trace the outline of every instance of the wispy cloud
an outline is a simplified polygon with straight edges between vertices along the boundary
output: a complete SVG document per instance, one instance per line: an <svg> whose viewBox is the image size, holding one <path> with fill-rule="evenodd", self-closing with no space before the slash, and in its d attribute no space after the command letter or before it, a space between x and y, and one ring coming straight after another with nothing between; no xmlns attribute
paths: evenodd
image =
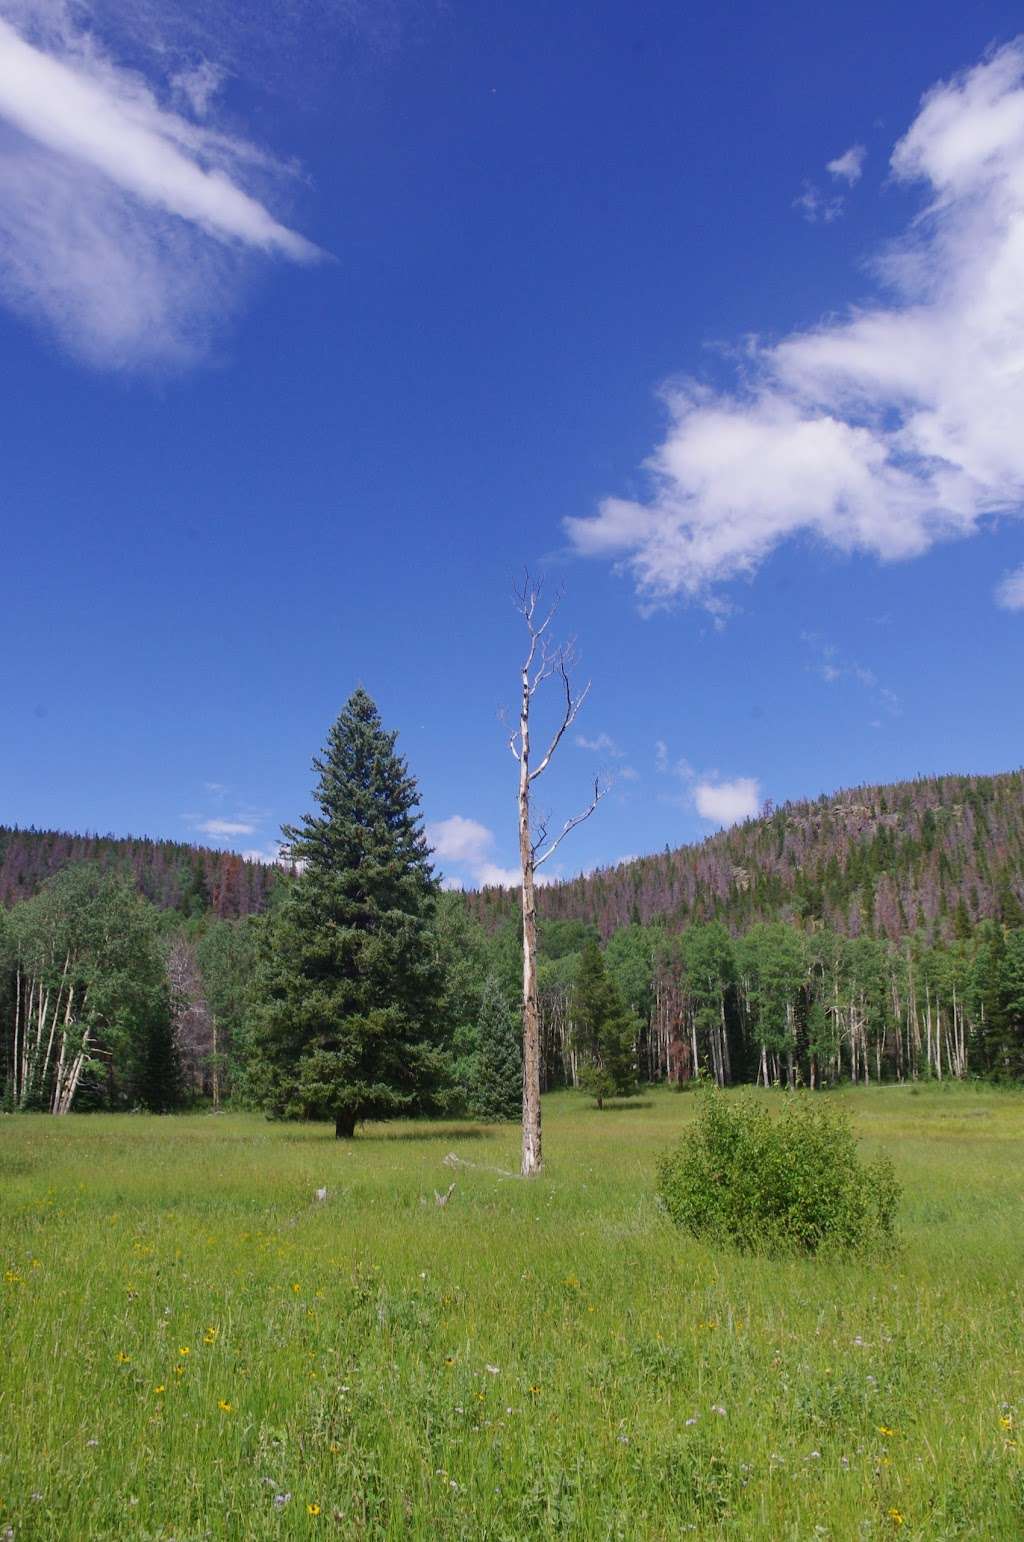
<svg viewBox="0 0 1024 1542"><path fill-rule="evenodd" d="M622 758L625 753L611 736L604 731L593 738L589 738L582 734L578 734L575 739L576 746L583 749L615 758Z"/></svg>
<svg viewBox="0 0 1024 1542"><path fill-rule="evenodd" d="M855 144L826 164L826 169L834 179L844 181L851 187L861 179L867 149L861 144Z"/></svg>
<svg viewBox="0 0 1024 1542"><path fill-rule="evenodd" d="M646 607L682 596L707 601L717 583L752 575L779 544L803 533L843 552L865 551L887 561L920 556L938 541L975 534L988 515L1019 512L1024 499L1024 306L1024 41L1019 40L926 95L918 116L891 154L894 180L927 188L928 206L876 266L896 296L890 304L870 303L771 347L754 346L744 386L724 395L688 381L664 389L670 420L667 436L648 461L653 487L645 502L609 497L593 517L570 519L566 528L578 553L618 560L631 572Z"/></svg>
<svg viewBox="0 0 1024 1542"><path fill-rule="evenodd" d="M255 258L276 258L308 263L319 255L315 246L275 217L254 182L271 191L286 171L259 147L204 122L222 74L216 64L204 60L189 70L151 79L120 65L103 48L85 10L81 27L61 5L0 0L0 122L7 125L0 150L0 293L10 306L47 325L77 357L97 366L124 368L182 365L201 357L210 337L235 307Z"/></svg>
<svg viewBox="0 0 1024 1542"><path fill-rule="evenodd" d="M253 835L256 831L256 825L245 821L216 818L209 818L196 823L194 827L199 833L219 838L243 835Z"/></svg>
<svg viewBox="0 0 1024 1542"><path fill-rule="evenodd" d="M880 683L874 670L856 661L844 658L835 645L813 632L803 632L800 637L814 655L813 661L805 667L828 685L851 684L864 688L874 699L876 706L881 706L890 717L902 716L902 706L896 692ZM882 726L878 720L872 720L871 727Z"/></svg>
<svg viewBox="0 0 1024 1542"><path fill-rule="evenodd" d="M805 181L801 192L793 201L793 206L808 223L814 224L820 222L828 224L839 218L843 211L844 201L841 195L825 195L816 184L810 181Z"/></svg>
<svg viewBox="0 0 1024 1542"><path fill-rule="evenodd" d="M1024 610L1024 565L1006 574L997 586L995 593L996 602L1002 608L1010 610Z"/></svg>

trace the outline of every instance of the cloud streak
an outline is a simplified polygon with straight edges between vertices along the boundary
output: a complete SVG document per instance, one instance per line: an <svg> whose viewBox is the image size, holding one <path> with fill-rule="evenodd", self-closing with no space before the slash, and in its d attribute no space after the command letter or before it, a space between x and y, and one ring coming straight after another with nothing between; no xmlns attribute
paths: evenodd
<svg viewBox="0 0 1024 1542"><path fill-rule="evenodd" d="M691 380L665 387L669 429L647 464L653 486L646 500L607 498L594 515L565 522L577 553L616 561L630 572L646 608L682 597L715 604L714 586L753 575L775 547L800 535L844 553L865 552L888 562L918 557L940 541L972 535L994 514L1019 513L1024 497L1024 64L1024 42L1018 40L925 96L920 112L891 155L892 178L927 189L928 206L876 266L895 299L854 308L845 318L752 351L750 382L732 392L714 392Z"/></svg>
<svg viewBox="0 0 1024 1542"><path fill-rule="evenodd" d="M22 32L0 13L0 291L10 305L53 329L74 355L96 366L130 368L194 362L235 304L255 258L310 262L320 255L313 244L278 220L246 184L256 176L269 187L283 170L259 148L196 120L207 113L220 78L216 65L207 62L173 76L164 89L183 106L180 112L160 104L157 85L113 63L90 33L75 30L58 10L59 25L29 27L46 15L46 7L13 7L0 1L0 9L22 20Z"/></svg>
<svg viewBox="0 0 1024 1542"><path fill-rule="evenodd" d="M996 602L1001 608L1009 610L1024 610L1024 565L1006 574L997 587L995 593Z"/></svg>

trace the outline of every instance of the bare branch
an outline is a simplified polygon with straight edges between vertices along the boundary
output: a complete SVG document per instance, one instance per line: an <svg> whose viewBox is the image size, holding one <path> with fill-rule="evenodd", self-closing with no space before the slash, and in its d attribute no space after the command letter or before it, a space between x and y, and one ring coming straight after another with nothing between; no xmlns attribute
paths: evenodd
<svg viewBox="0 0 1024 1542"><path fill-rule="evenodd" d="M566 835L589 818L607 792L608 788L601 784L600 778L595 778L593 797L587 808L567 821L559 835L543 853L535 858L534 867L538 868L552 856Z"/></svg>
<svg viewBox="0 0 1024 1542"><path fill-rule="evenodd" d="M549 817L546 813L538 816L536 823L536 832L531 843L531 850L534 857L547 839L548 835L548 825Z"/></svg>
<svg viewBox="0 0 1024 1542"><path fill-rule="evenodd" d="M561 722L554 735L544 756L538 764L530 773L530 781L534 780L545 770L565 733L571 727L583 705L591 687L590 680L577 697L573 697L565 660L559 662L559 668L565 692L565 703Z"/></svg>

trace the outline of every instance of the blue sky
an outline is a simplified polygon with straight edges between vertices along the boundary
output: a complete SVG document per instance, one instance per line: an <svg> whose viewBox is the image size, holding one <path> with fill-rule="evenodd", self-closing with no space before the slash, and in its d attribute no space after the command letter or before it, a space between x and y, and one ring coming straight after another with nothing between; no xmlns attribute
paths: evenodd
<svg viewBox="0 0 1024 1542"><path fill-rule="evenodd" d="M557 626L577 639L592 697L538 794L556 824L576 810L598 766L613 773L613 791L558 855L564 873L694 839L759 806L869 780L1020 765L1024 603L1024 51L1011 4L734 7L306 3L280 7L0 0L0 348L4 418L2 477L4 714L0 822L199 839L269 853L280 825L310 805L310 759L351 688L363 682L402 738L447 877L467 884L501 876L515 862L514 773L496 713L513 702L523 638L509 592L524 564L563 594Z"/></svg>

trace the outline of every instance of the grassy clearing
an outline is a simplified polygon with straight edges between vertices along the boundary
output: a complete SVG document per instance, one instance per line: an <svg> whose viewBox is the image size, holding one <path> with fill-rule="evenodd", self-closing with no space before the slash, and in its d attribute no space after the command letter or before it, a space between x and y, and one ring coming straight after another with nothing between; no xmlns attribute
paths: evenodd
<svg viewBox="0 0 1024 1542"><path fill-rule="evenodd" d="M904 1184L902 1253L888 1263L772 1261L717 1252L675 1233L653 1203L654 1161L692 1116L693 1099L661 1090L600 1113L569 1094L545 1102L547 1176L529 1185L484 1170L516 1167L517 1132L460 1125L399 1125L367 1129L345 1146L325 1127L273 1126L254 1116L8 1118L0 1120L0 1532L20 1539L377 1538L605 1538L1022 1537L1024 1524L1024 1096L959 1088L885 1089L841 1093L869 1152L884 1144ZM449 1150L480 1166L450 1174L441 1161ZM458 1186L446 1210L432 1200L454 1175Z"/></svg>

